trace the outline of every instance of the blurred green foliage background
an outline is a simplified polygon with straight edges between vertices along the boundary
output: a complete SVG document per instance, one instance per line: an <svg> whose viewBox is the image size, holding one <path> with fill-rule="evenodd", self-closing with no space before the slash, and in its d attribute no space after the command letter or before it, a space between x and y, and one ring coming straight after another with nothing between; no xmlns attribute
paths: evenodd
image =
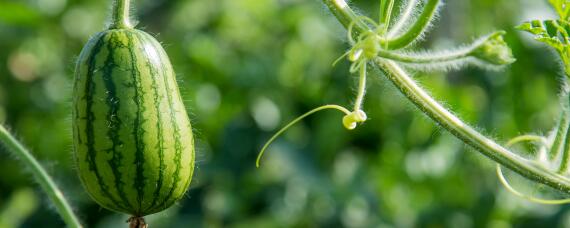
<svg viewBox="0 0 570 228"><path fill-rule="evenodd" d="M193 123L197 145L197 170L187 197L170 209L147 219L152 227L522 227L570 227L570 206L543 206L523 201L508 193L500 186L494 172L494 163L468 148L418 111L378 72L372 72L365 105L370 120L354 131L344 131L339 113L330 112L320 113L305 120L272 145L259 170L254 167L255 158L263 143L284 123L316 106L329 103L350 105L354 96L355 75L349 75L346 61L332 68L331 63L348 48L344 30L319 0L134 0L137 27L155 35L163 44L177 72L182 92ZM111 0L0 0L0 122L10 127L36 155L64 190L87 227L126 227L127 216L105 210L90 200L80 184L72 164L70 108L74 63L82 47L91 36L106 26ZM419 74L414 76L435 96L468 122L502 142L522 133L547 133L556 121L558 110L557 96L561 71L555 53L512 28L525 20L555 18L554 12L541 0L447 0L436 25L419 47L437 49L459 45L500 28L507 31L507 40L519 61L501 71L488 71L472 68L446 73ZM61 227L65 225L24 167L3 150L0 154L0 227ZM351 4L365 15L377 15L378 0L354 0ZM532 184L512 176L520 186L538 190Z"/></svg>

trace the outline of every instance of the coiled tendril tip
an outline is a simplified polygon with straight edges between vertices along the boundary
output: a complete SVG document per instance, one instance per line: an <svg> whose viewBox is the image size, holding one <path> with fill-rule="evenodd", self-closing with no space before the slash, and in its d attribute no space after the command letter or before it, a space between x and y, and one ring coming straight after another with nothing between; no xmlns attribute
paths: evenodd
<svg viewBox="0 0 570 228"><path fill-rule="evenodd" d="M366 113L361 110L358 110L344 116L342 122L343 122L343 126L348 130L354 130L356 127L358 123L362 123L366 121L367 120L367 116Z"/></svg>

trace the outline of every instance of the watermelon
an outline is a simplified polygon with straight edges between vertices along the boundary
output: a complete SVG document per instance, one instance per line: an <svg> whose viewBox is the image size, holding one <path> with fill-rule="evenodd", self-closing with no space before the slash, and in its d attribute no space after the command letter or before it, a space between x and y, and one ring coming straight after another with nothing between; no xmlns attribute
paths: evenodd
<svg viewBox="0 0 570 228"><path fill-rule="evenodd" d="M166 53L157 40L146 32L128 27L115 26L97 34L89 40L79 56L75 71L72 113L74 159L81 182L93 200L105 208L139 217L159 212L171 206L184 195L192 179L195 158L192 128L179 91L174 71Z"/></svg>

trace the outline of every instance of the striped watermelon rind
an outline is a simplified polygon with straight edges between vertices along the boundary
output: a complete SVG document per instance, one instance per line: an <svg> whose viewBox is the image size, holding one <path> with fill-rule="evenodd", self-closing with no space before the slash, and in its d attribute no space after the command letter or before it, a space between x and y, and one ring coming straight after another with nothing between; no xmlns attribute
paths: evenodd
<svg viewBox="0 0 570 228"><path fill-rule="evenodd" d="M169 59L164 50L154 37L143 31L129 28L125 29L110 29L99 33L92 38L83 49L77 62L74 85L73 118L74 157L80 178L89 195L102 206L108 209L137 216L143 216L161 211L169 207L184 195L191 181L194 167L195 154L191 125L178 89L175 75Z"/></svg>

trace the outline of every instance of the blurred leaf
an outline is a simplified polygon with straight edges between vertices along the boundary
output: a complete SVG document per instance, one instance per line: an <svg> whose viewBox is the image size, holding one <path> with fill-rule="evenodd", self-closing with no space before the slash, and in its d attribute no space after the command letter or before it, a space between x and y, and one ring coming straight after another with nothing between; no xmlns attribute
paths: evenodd
<svg viewBox="0 0 570 228"><path fill-rule="evenodd" d="M544 43L556 49L560 55L564 63L565 68L567 76L570 76L570 35L570 23L565 20L546 20L542 21L538 20L534 20L529 22L524 23L518 26L517 29L528 32L534 35L536 40Z"/></svg>
<svg viewBox="0 0 570 228"><path fill-rule="evenodd" d="M570 0L549 0L550 3L554 8L560 17L560 18L565 20L569 18L568 17L570 13L570 7L568 7L570 3Z"/></svg>
<svg viewBox="0 0 570 228"><path fill-rule="evenodd" d="M28 188L24 188L16 191L9 200L0 213L0 228L5 228L18 227L37 209L38 205L38 199L33 190Z"/></svg>
<svg viewBox="0 0 570 228"><path fill-rule="evenodd" d="M563 49L564 47L568 45L568 36L569 26L568 22L561 20L547 20L543 21L537 20L532 20L534 21L524 23L517 27L517 29L523 30L535 35L535 39L539 41L543 42L559 50Z"/></svg>
<svg viewBox="0 0 570 228"><path fill-rule="evenodd" d="M9 25L37 25L41 22L41 18L39 14L34 10L24 4L20 2L4 2L0 1L0 23L3 22Z"/></svg>

